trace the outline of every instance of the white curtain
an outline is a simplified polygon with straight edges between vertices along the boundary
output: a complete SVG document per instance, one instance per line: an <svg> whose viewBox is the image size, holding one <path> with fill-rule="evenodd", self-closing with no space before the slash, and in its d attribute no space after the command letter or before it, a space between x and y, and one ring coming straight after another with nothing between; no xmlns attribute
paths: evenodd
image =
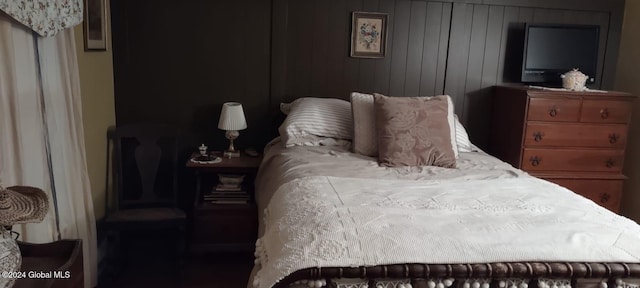
<svg viewBox="0 0 640 288"><path fill-rule="evenodd" d="M87 173L81 110L81 99L77 61L73 29L63 30L54 37L39 37L29 29L10 19L7 15L0 13L0 178L6 186L19 185L37 186L47 192L50 200L50 212L42 222L14 226L14 230L21 234L20 241L43 243L63 239L82 239L83 244L85 287L95 287L97 283L97 252L95 223L89 179Z"/></svg>

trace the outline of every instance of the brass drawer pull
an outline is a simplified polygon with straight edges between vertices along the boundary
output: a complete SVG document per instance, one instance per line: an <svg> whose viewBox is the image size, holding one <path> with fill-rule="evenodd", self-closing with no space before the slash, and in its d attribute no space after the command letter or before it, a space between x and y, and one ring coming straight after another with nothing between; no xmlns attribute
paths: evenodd
<svg viewBox="0 0 640 288"><path fill-rule="evenodd" d="M617 143L618 139L619 139L619 135L615 134L616 133L612 133L610 134L609 135L609 142L610 144L614 144Z"/></svg>
<svg viewBox="0 0 640 288"><path fill-rule="evenodd" d="M535 156L530 158L531 165L535 167L539 165L542 159L537 156Z"/></svg>
<svg viewBox="0 0 640 288"><path fill-rule="evenodd" d="M533 134L534 140L535 142L539 142L541 141L543 136L544 136L544 133L543 133L539 131L538 131Z"/></svg>
<svg viewBox="0 0 640 288"><path fill-rule="evenodd" d="M600 202L603 203L607 203L610 199L610 195L607 193L602 193L600 196Z"/></svg>
<svg viewBox="0 0 640 288"><path fill-rule="evenodd" d="M609 115L609 113L607 108L604 108L600 110L600 112L602 119L607 119Z"/></svg>
<svg viewBox="0 0 640 288"><path fill-rule="evenodd" d="M556 116L558 112L556 107L555 105L551 107L549 111L549 115L552 117L555 117Z"/></svg>
<svg viewBox="0 0 640 288"><path fill-rule="evenodd" d="M611 158L609 158L606 162L606 167L609 168L610 168L614 167L615 163L613 159Z"/></svg>

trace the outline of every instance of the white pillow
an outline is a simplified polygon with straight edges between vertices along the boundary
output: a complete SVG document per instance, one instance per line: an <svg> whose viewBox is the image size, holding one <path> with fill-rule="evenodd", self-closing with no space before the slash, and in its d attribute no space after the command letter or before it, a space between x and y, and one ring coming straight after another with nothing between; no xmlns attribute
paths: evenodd
<svg viewBox="0 0 640 288"><path fill-rule="evenodd" d="M356 92L352 92L351 96L354 132L353 143L353 148L354 152L365 155L374 157L378 155L377 139L376 134L375 120L374 99L372 94L365 94ZM451 143L454 153L456 159L459 155L457 145L457 136L455 122L455 116L453 103L450 96L446 95L448 107L448 121L450 129Z"/></svg>
<svg viewBox="0 0 640 288"><path fill-rule="evenodd" d="M468 134L466 130L462 124L460 123L457 115L454 115L456 139L456 141L459 152L472 152L477 151L472 144L468 136Z"/></svg>
<svg viewBox="0 0 640 288"><path fill-rule="evenodd" d="M352 147L354 152L359 154L373 157L377 157L378 153L378 150L375 121L374 98L372 94L366 94L355 92L351 92L351 106L353 118L353 131L354 131Z"/></svg>
<svg viewBox="0 0 640 288"><path fill-rule="evenodd" d="M289 104L281 104L281 110L288 115L287 117L279 128L279 132L285 146L288 147L298 145L320 145L327 142L325 138L330 138L344 140L351 140L353 132L351 106L349 102L344 100L332 98L322 98L304 97L296 100Z"/></svg>

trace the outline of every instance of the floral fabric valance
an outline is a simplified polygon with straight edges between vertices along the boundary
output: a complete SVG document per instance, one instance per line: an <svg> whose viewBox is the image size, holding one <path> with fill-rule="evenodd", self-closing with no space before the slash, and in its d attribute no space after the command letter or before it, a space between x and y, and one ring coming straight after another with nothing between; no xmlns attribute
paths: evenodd
<svg viewBox="0 0 640 288"><path fill-rule="evenodd" d="M7 14L19 22L27 26L41 36L53 36L58 32L76 25L83 21L83 0L0 0L0 9Z"/></svg>

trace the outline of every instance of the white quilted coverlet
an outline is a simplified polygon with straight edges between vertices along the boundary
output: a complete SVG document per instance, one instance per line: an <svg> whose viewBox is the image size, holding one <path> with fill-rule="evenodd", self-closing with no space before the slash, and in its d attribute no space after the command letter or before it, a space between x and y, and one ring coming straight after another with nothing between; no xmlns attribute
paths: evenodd
<svg viewBox="0 0 640 288"><path fill-rule="evenodd" d="M595 261L640 262L640 226L628 219L616 215L588 200L554 184L525 175L516 178L504 177L483 179L449 180L421 180L367 179L330 176L314 176L299 178L286 182L277 189L265 210L264 235L256 242L257 270L253 283L255 287L270 287L294 271L310 267L365 266L399 263L468 263L510 261Z"/></svg>

